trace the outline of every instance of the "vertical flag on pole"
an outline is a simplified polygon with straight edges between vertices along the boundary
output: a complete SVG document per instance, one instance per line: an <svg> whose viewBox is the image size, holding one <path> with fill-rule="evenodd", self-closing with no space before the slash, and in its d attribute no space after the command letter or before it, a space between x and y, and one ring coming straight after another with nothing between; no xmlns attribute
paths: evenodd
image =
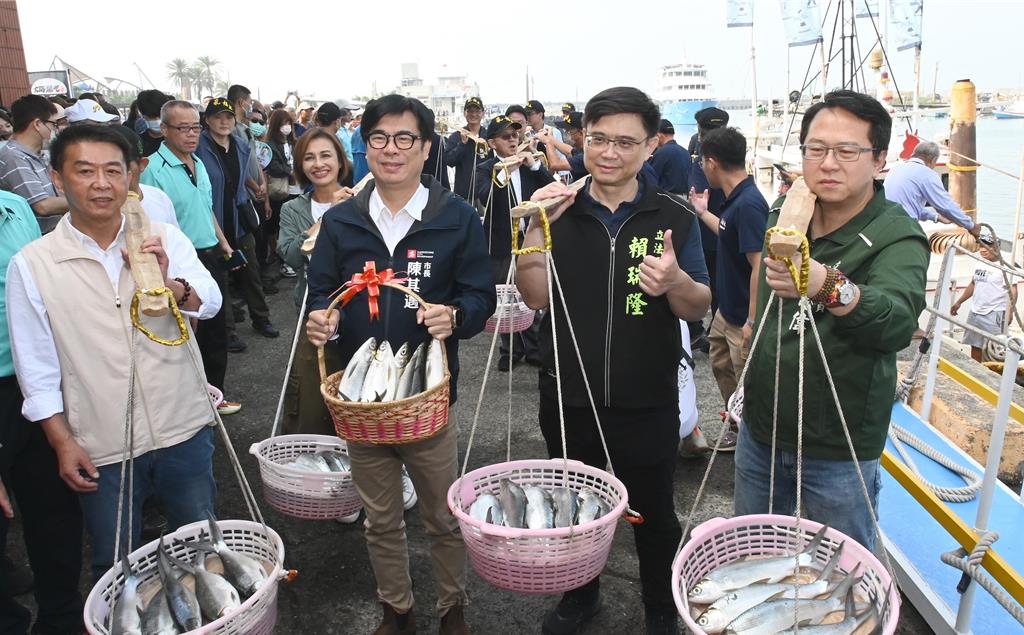
<svg viewBox="0 0 1024 635"><path fill-rule="evenodd" d="M801 46L816 43L822 39L821 24L817 0L781 0L783 24L787 41L790 47Z"/></svg>
<svg viewBox="0 0 1024 635"><path fill-rule="evenodd" d="M855 18L879 17L879 0L858 0L855 3Z"/></svg>
<svg viewBox="0 0 1024 635"><path fill-rule="evenodd" d="M889 37L897 51L921 47L922 40L923 0L890 0L889 8L890 20Z"/></svg>
<svg viewBox="0 0 1024 635"><path fill-rule="evenodd" d="M753 0L727 0L726 8L727 12L727 28L738 27L753 27Z"/></svg>

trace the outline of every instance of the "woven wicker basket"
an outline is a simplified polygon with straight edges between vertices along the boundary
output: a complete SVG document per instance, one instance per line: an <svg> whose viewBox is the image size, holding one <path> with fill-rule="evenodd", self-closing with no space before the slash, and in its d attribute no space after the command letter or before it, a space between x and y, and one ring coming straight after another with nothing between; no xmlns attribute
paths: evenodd
<svg viewBox="0 0 1024 635"><path fill-rule="evenodd" d="M318 348L318 363L321 380L321 394L330 413L338 436L349 442L393 445L420 441L434 436L447 425L449 412L451 375L448 369L447 347L441 346L445 366L444 377L438 384L421 393L405 399L386 402L361 402L343 401L338 396L338 389L345 370L327 375L323 347ZM401 285L389 282L381 285L399 290L414 298L425 308L431 306L414 292ZM328 312L336 307L340 298L336 297L327 308Z"/></svg>

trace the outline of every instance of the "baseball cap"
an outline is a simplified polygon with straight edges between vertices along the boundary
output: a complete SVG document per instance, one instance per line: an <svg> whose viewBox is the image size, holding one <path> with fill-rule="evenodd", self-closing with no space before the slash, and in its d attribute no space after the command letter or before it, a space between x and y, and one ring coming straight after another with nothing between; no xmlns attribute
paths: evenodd
<svg viewBox="0 0 1024 635"><path fill-rule="evenodd" d="M563 104L561 108L563 112L575 112L576 110L575 106L571 102L567 102Z"/></svg>
<svg viewBox="0 0 1024 635"><path fill-rule="evenodd" d="M695 119L698 125L702 128L708 129L719 128L729 123L729 116L727 112L716 107L710 107L698 111L695 115Z"/></svg>
<svg viewBox="0 0 1024 635"><path fill-rule="evenodd" d="M477 97L470 97L465 101L464 110L466 110L472 107L478 108L482 110L483 106L482 101Z"/></svg>
<svg viewBox="0 0 1024 635"><path fill-rule="evenodd" d="M231 103L226 99L221 97L217 97L208 102L205 109L205 116L208 120L211 117L224 112L230 113L234 116L234 109Z"/></svg>
<svg viewBox="0 0 1024 635"><path fill-rule="evenodd" d="M64 114L70 123L88 121L102 123L106 123L119 117L114 115L107 113L99 103L90 99L79 99L75 104L65 109Z"/></svg>
<svg viewBox="0 0 1024 635"><path fill-rule="evenodd" d="M675 134L674 126L671 121L666 119L662 119L659 125L658 132L662 134Z"/></svg>
<svg viewBox="0 0 1024 635"><path fill-rule="evenodd" d="M515 130L520 130L523 126L516 122L514 122L508 117L504 115L498 115L491 120L487 127L485 138L487 139L491 139L497 136L506 129L511 127Z"/></svg>
<svg viewBox="0 0 1024 635"><path fill-rule="evenodd" d="M542 103L537 100L530 100L524 105L524 109L528 111L540 112L542 113L546 111Z"/></svg>
<svg viewBox="0 0 1024 635"><path fill-rule="evenodd" d="M342 117L342 113L340 108L335 102L323 102L316 112L315 118L318 123L322 125L327 125Z"/></svg>
<svg viewBox="0 0 1024 635"><path fill-rule="evenodd" d="M579 112L566 112L563 116L562 121L556 123L556 127L563 129L583 129L583 114Z"/></svg>
<svg viewBox="0 0 1024 635"><path fill-rule="evenodd" d="M314 108L312 105L307 102L301 102L298 107L297 111L311 110Z"/></svg>

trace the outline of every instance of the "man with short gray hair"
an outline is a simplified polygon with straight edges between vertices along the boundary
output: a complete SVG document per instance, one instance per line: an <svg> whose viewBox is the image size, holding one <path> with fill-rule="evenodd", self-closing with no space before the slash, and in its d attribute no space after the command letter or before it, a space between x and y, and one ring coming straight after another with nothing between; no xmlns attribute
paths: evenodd
<svg viewBox="0 0 1024 635"><path fill-rule="evenodd" d="M939 157L939 145L933 142L921 141L916 147L911 158L905 162L896 164L891 168L884 182L884 187L886 198L901 205L910 216L916 219L958 224L977 236L979 228L951 197L943 185L941 179L934 169Z"/></svg>

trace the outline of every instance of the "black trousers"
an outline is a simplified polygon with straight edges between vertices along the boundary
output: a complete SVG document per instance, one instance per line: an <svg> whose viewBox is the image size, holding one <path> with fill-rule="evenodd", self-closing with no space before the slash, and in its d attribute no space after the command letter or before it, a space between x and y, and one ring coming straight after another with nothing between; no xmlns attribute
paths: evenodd
<svg viewBox="0 0 1024 635"><path fill-rule="evenodd" d="M212 276L225 300L217 314L210 319L200 320L196 329L196 342L201 354L207 381L223 392L227 366L227 337L226 324L228 313L231 309L227 280L227 272L222 269L218 261L222 260L222 250L217 246L196 251L200 260Z"/></svg>
<svg viewBox="0 0 1024 635"><path fill-rule="evenodd" d="M262 279L255 249L256 241L251 232L238 240L235 248L243 252L247 260L248 265L236 272L231 272L230 276L236 284L236 289L244 298L248 307L251 320L254 326L259 326L270 322L270 313L263 287ZM225 325L226 331L229 337L235 333L235 324L232 314L226 316ZM224 307L231 308L231 292L229 283L224 300Z"/></svg>
<svg viewBox="0 0 1024 635"><path fill-rule="evenodd" d="M14 376L0 379L0 477L17 506L16 512L23 526L24 540L34 577L34 593L39 612L32 634L75 635L83 633L82 600L78 587L82 563L82 519L77 497L59 477L56 457L39 425L27 421L21 416L22 396ZM27 632L32 614L9 595L4 574L0 568L0 633L21 635ZM0 514L0 548L6 549L9 520Z"/></svg>
<svg viewBox="0 0 1024 635"><path fill-rule="evenodd" d="M673 486L676 448L678 444L678 405L668 407L637 409L597 408L615 473L626 487L631 508L643 516L644 523L632 526L638 559L643 603L654 606L673 606L671 587L671 566L682 532L674 509ZM607 469L607 462L591 409L566 406L564 410L568 457L602 469ZM562 450L557 400L541 395L539 409L539 421L550 458L561 458ZM600 577L569 593L584 595L597 594Z"/></svg>
<svg viewBox="0 0 1024 635"><path fill-rule="evenodd" d="M527 357L534 359L539 359L539 335L542 313L538 312L532 325L524 331L510 335L506 334L499 335L499 355L504 356L512 355L517 361ZM491 261L492 272L496 285L505 284L511 260L511 254L499 255L491 254ZM515 338L513 343L511 338Z"/></svg>
<svg viewBox="0 0 1024 635"><path fill-rule="evenodd" d="M710 310L713 317L717 311L718 306L716 288L716 268L717 252L704 250L704 258L710 281L710 288L712 295ZM692 322L688 322L691 340L697 338L705 332L705 328L702 320ZM710 323L706 330L710 332Z"/></svg>

